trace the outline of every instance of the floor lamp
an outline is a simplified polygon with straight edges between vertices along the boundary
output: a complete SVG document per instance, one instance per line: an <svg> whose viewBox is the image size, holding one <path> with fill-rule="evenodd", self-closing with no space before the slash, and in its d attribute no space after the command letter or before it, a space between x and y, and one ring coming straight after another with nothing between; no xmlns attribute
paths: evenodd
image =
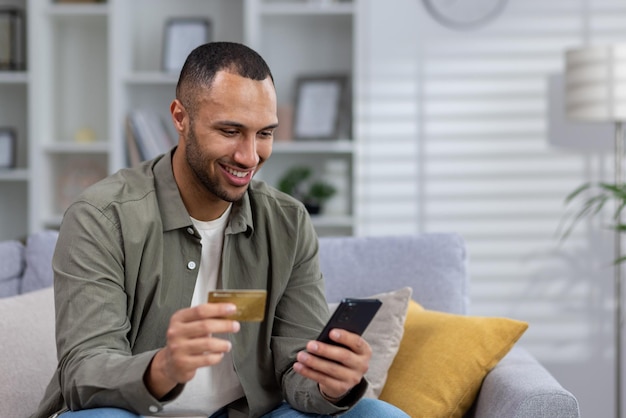
<svg viewBox="0 0 626 418"><path fill-rule="evenodd" d="M614 169L615 185L623 185L622 164L624 149L624 135L622 122L626 121L626 44L588 47L566 51L565 92L566 114L571 120L594 122L611 122L615 124L615 164ZM617 418L622 418L622 292L621 265L616 263L614 267L615 361L615 409ZM615 259L621 257L621 233L615 230Z"/></svg>

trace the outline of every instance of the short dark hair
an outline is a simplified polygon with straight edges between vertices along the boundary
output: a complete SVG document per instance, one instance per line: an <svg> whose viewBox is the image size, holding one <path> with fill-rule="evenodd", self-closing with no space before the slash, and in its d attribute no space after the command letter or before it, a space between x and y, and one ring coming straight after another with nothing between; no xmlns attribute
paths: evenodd
<svg viewBox="0 0 626 418"><path fill-rule="evenodd" d="M193 113L196 102L196 93L202 88L210 88L217 72L224 70L243 77L255 80L264 80L268 77L274 81L269 67L263 58L256 52L243 44L231 42L211 42L199 46L192 51L187 58L182 68L176 88L176 98L180 100L189 112Z"/></svg>

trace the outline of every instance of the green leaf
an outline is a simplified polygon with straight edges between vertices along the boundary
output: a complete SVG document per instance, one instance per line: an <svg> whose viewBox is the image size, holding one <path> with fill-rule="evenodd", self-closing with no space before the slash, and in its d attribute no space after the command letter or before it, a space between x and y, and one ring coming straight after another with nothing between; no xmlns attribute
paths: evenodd
<svg viewBox="0 0 626 418"><path fill-rule="evenodd" d="M566 196L565 201L566 205L568 204L579 195L584 191L592 187L591 183L587 183L580 186L572 192Z"/></svg>
<svg viewBox="0 0 626 418"><path fill-rule="evenodd" d="M622 213L626 207L626 184L619 184L600 182L596 184L586 183L580 186L565 197L565 206L573 205L575 200L579 200L584 192L592 191L593 195L582 199L575 210L567 213L557 229L560 234L561 241L565 240L573 230L583 219L595 216L602 211L602 210L609 201L615 202L616 206L614 210L612 219L615 220L615 224L609 227L619 233L626 232L626 223L621 223L621 217ZM626 254L618 258L613 262L616 264L626 262Z"/></svg>

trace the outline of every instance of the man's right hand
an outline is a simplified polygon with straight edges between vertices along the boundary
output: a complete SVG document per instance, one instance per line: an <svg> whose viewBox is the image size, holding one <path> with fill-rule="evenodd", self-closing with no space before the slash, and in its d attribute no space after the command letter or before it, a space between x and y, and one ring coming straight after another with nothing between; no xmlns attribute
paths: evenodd
<svg viewBox="0 0 626 418"><path fill-rule="evenodd" d="M156 399L161 399L179 384L185 383L193 378L198 368L210 366L219 363L222 359L225 353L230 351L231 347L230 341L220 338L215 338L212 334L231 333L239 332L240 324L236 321L223 318L237 311L235 305L227 303L211 303L184 309L178 311L171 317L166 337L166 346L156 353L143 379L147 388Z"/></svg>

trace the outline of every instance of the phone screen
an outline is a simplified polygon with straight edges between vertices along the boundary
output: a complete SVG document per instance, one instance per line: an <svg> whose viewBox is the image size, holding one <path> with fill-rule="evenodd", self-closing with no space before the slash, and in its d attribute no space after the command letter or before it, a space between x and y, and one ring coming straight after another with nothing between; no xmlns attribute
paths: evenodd
<svg viewBox="0 0 626 418"><path fill-rule="evenodd" d="M344 329L361 336L369 324L382 304L381 300L375 299L343 299L316 340L335 345L340 345L329 338L330 331L335 328Z"/></svg>

